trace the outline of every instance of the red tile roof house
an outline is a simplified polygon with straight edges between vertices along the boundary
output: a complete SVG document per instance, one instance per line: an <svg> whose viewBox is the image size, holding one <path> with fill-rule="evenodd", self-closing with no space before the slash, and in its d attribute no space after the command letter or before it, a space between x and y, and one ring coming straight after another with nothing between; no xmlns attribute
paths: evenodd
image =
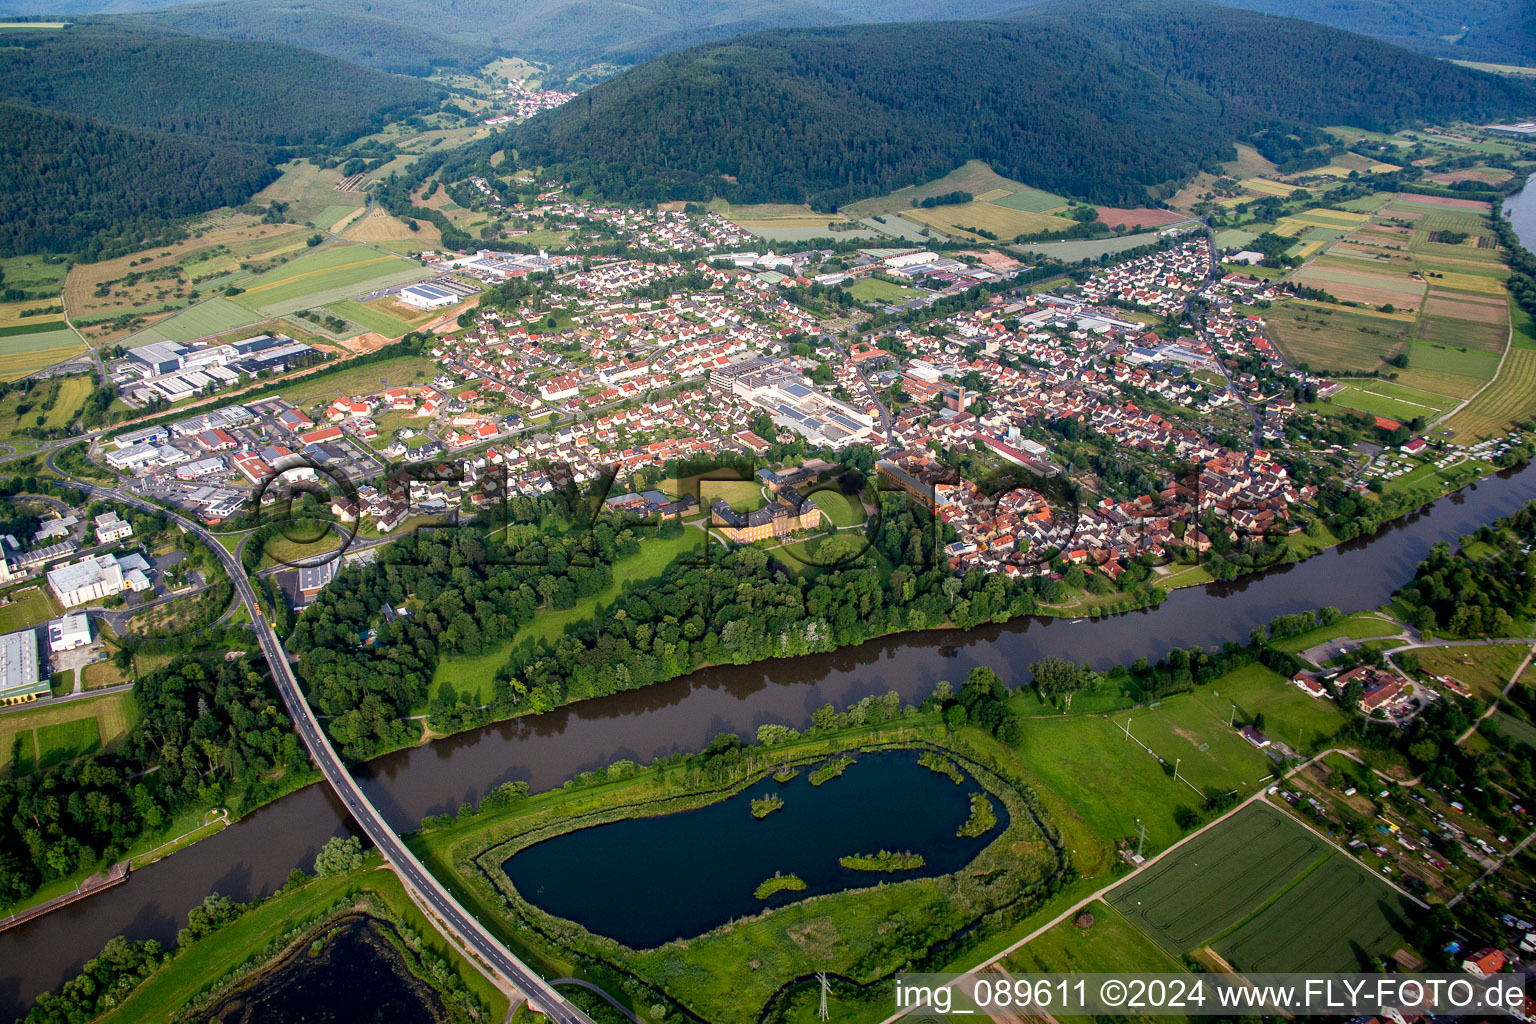
<svg viewBox="0 0 1536 1024"><path fill-rule="evenodd" d="M1506 966L1506 958L1500 950L1486 946L1461 963L1462 969L1466 972L1482 977L1498 973Z"/></svg>

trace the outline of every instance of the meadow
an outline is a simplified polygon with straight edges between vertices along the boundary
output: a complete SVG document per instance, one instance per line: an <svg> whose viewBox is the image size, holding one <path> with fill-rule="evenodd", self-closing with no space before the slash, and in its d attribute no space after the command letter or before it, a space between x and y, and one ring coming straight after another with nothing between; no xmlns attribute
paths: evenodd
<svg viewBox="0 0 1536 1024"><path fill-rule="evenodd" d="M42 586L32 585L23 589L13 590L8 593L9 603L0 606L0 634L5 634L40 625L61 615L63 610Z"/></svg>
<svg viewBox="0 0 1536 1024"><path fill-rule="evenodd" d="M372 290L427 275L427 271L411 261L361 245L334 245L318 247L254 281L236 300L247 309L264 311L269 315L279 315L348 296L351 292Z"/></svg>
<svg viewBox="0 0 1536 1024"><path fill-rule="evenodd" d="M1276 303L1266 314L1266 322L1274 339L1293 363L1307 363L1316 371L1370 370L1383 369L1385 360L1402 350L1408 340L1415 319L1409 314L1386 314L1297 299L1288 299Z"/></svg>
<svg viewBox="0 0 1536 1024"><path fill-rule="evenodd" d="M399 338L413 329L411 324L376 304L365 304L349 299L327 304L324 309L364 328L392 339Z"/></svg>
<svg viewBox="0 0 1536 1024"><path fill-rule="evenodd" d="M955 191L969 192L973 196L992 195L991 204L1020 213L1041 214L1067 207L1068 203L1065 198L1040 190L997 174L983 161L971 160L943 177L930 182L897 190L887 195L863 200L844 206L840 212L845 216L862 218L878 214L898 213L906 216L912 209L912 201L943 195ZM928 212L945 208L933 207Z"/></svg>
<svg viewBox="0 0 1536 1024"><path fill-rule="evenodd" d="M378 362L344 369L311 378L300 377L283 389L283 398L299 408L336 398L378 393L393 387L417 385L430 381L437 374L437 364L430 359L420 356L398 356Z"/></svg>
<svg viewBox="0 0 1536 1024"><path fill-rule="evenodd" d="M1479 440L1506 432L1514 422L1527 419L1536 413L1536 350L1513 346L1507 354L1497 378L1464 408L1449 418L1444 424L1458 444L1472 444Z"/></svg>
<svg viewBox="0 0 1536 1024"><path fill-rule="evenodd" d="M1279 674L1259 664L1254 664L1227 675L1207 686L1198 687L1189 699L1219 721L1230 722L1235 704L1237 721L1252 722L1256 714L1263 714L1265 734L1304 752L1321 748L1344 725L1344 717L1332 701L1310 697Z"/></svg>
<svg viewBox="0 0 1536 1024"><path fill-rule="evenodd" d="M1514 673L1530 650L1530 646L1523 644L1418 649L1408 653L1421 669L1458 680L1476 695L1483 703L1491 703L1498 698Z"/></svg>
<svg viewBox="0 0 1536 1024"><path fill-rule="evenodd" d="M875 278L864 278L846 287L846 291L858 301L890 304L902 302L927 294L917 289L906 287Z"/></svg>

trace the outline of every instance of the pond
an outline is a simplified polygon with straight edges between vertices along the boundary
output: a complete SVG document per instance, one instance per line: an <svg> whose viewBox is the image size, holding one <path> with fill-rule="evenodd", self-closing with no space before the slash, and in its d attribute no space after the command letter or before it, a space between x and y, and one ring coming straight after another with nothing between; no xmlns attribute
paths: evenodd
<svg viewBox="0 0 1536 1024"><path fill-rule="evenodd" d="M431 987L411 974L382 931L393 926L359 914L345 919L327 934L319 954L313 956L308 945L295 952L250 983L223 999L209 1015L200 1019L206 1024L347 1024L444 1024L449 1018L440 998Z"/></svg>
<svg viewBox="0 0 1536 1024"><path fill-rule="evenodd" d="M960 785L918 763L916 751L864 752L842 775L813 787L808 768L784 784L768 778L725 800L700 808L652 817L625 819L558 835L521 850L502 865L522 897L544 911L639 950L675 939L696 936L731 920L811 896L912 878L945 875L966 865L1009 824L1006 811L995 797L989 797L999 822L980 838L959 838L955 833L970 815L970 795L983 790L969 775ZM925 859L921 869L889 873L841 868L838 858L883 850L916 852ZM807 888L758 900L754 890L777 872L799 876ZM772 793L783 797L784 807L759 820L752 817L750 801Z"/></svg>

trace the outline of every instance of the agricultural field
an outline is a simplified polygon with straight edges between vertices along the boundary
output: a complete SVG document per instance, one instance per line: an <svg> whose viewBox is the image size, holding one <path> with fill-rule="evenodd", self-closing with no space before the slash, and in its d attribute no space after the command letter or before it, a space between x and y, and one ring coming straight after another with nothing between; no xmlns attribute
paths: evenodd
<svg viewBox="0 0 1536 1024"><path fill-rule="evenodd" d="M398 338L412 330L412 324L393 312L399 306L390 300L377 300L366 304L349 299L327 304L324 309L364 328L390 338Z"/></svg>
<svg viewBox="0 0 1536 1024"><path fill-rule="evenodd" d="M1406 348L1415 320L1412 314L1387 314L1306 300L1288 299L1277 303L1266 314L1266 322L1272 336L1293 363L1306 363L1316 371L1348 371L1383 369L1386 360Z"/></svg>
<svg viewBox="0 0 1536 1024"><path fill-rule="evenodd" d="M328 403L337 398L377 393L392 387L417 386L430 381L438 372L436 363L423 356L398 356L378 362L344 369L312 378L300 377L284 388L283 397L296 407L302 408L323 402Z"/></svg>
<svg viewBox="0 0 1536 1024"><path fill-rule="evenodd" d="M1290 279L1300 284L1325 291L1344 302L1359 302L1374 307L1389 306L1406 311L1418 310L1426 290L1424 282L1402 276L1318 266L1314 264L1295 272Z"/></svg>
<svg viewBox="0 0 1536 1024"><path fill-rule="evenodd" d="M97 263L75 264L65 284L63 298L72 318L87 323L86 334L94 341L114 341L132 329L131 321L183 308L229 285L241 283L304 250L309 231L296 225L264 223L253 215L221 210L198 221L187 238L172 244Z"/></svg>
<svg viewBox="0 0 1536 1024"><path fill-rule="evenodd" d="M1106 902L1093 902L1085 910L1093 918L1091 926L1082 927L1071 920L1064 921L1007 957L1003 964L1008 971L1022 973L1178 973L1184 970L1182 965L1144 935L1119 911Z"/></svg>
<svg viewBox="0 0 1536 1024"><path fill-rule="evenodd" d="M60 704L14 710L0 715L0 766L10 764L17 739L21 740L18 767L23 770L39 764L46 766L111 745L125 736L138 719L138 710L131 693L121 692L88 699L70 701Z"/></svg>
<svg viewBox="0 0 1536 1024"><path fill-rule="evenodd" d="M1178 956L1208 944L1214 937L1230 931L1307 869L1317 864L1329 852L1325 841L1268 806L1256 804L1243 809L1218 826L1189 841L1172 854L1112 891L1107 900L1170 954Z"/></svg>
<svg viewBox="0 0 1536 1024"><path fill-rule="evenodd" d="M1127 230L1142 229L1157 229L1186 221L1188 217L1176 211L1151 208L1121 208L1100 206L1098 210L1098 220L1113 228L1123 227ZM998 200L1000 204L1006 201Z"/></svg>
<svg viewBox="0 0 1536 1024"><path fill-rule="evenodd" d="M1497 378L1463 408L1448 419L1444 424L1457 444L1472 444L1485 438L1505 433L1513 422L1524 420L1536 413L1536 349L1511 346Z"/></svg>
<svg viewBox="0 0 1536 1024"><path fill-rule="evenodd" d="M39 369L85 355L87 350L78 334L62 322L24 323L0 328L0 379L14 379Z"/></svg>
<svg viewBox="0 0 1536 1024"><path fill-rule="evenodd" d="M1064 198L998 175L984 161L972 160L939 179L920 185L900 189L887 195L863 200L844 206L841 211L845 216L862 218L878 214L898 213L906 216L912 209L912 200L938 196L955 191L970 192L974 197L989 196L989 204L1021 213L1043 214L1068 207L1068 201ZM946 209L942 207L935 207L926 212Z"/></svg>
<svg viewBox="0 0 1536 1024"><path fill-rule="evenodd" d="M362 245L333 245L317 248L253 282L235 301L247 309L269 316L277 316L355 296L359 292L377 290L430 276L430 272L414 262Z"/></svg>
<svg viewBox="0 0 1536 1024"><path fill-rule="evenodd" d="M1077 222L1068 218L1045 213L1011 209L998 203L974 201L964 204L902 210L902 216L966 240L981 241L987 239L972 228L987 232L997 239L1007 240L1022 234L1032 234L1049 231L1061 231L1074 227Z"/></svg>
<svg viewBox="0 0 1536 1024"><path fill-rule="evenodd" d="M441 236L437 226L425 221L413 221L417 226L415 231L404 221L376 206L373 210L351 222L342 233L342 237L354 241L373 243L379 246L404 253L418 253L422 251L435 249L441 245Z"/></svg>
<svg viewBox="0 0 1536 1024"><path fill-rule="evenodd" d="M1371 957L1384 957L1402 945L1414 907L1407 898L1383 885L1361 864L1343 854L1336 852L1234 931L1215 941L1214 949L1240 970L1283 972L1371 971Z"/></svg>
<svg viewBox="0 0 1536 1024"><path fill-rule="evenodd" d="M1084 259L1096 259L1102 256L1127 250L1156 241L1156 233L1143 233L1111 236L1102 238L1039 243L1027 243L1012 247L1013 251L1026 255L1032 254L1049 256L1072 262Z"/></svg>
<svg viewBox="0 0 1536 1024"><path fill-rule="evenodd" d="M338 168L321 169L303 159L285 166L281 176L255 196L253 201L266 204L276 201L284 204L286 216L290 219L321 229L328 227L323 221L322 212L333 207L363 207L366 203L366 195L360 191L342 192L336 188L343 176ZM329 216L333 224L336 218L334 211Z"/></svg>

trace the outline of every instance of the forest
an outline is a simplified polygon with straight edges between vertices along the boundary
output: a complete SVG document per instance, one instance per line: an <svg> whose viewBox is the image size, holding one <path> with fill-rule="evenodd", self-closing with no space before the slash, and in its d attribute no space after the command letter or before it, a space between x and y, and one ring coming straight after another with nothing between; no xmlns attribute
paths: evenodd
<svg viewBox="0 0 1536 1024"><path fill-rule="evenodd" d="M808 202L819 210L937 178L972 158L985 160L999 173L1041 188L1124 206L1155 200L1175 181L1233 155L1233 143L1267 130L1345 123L1378 129L1411 121L1503 116L1536 106L1536 86L1468 70L1337 29L1178 0L1135 0L1110 6L1067 0L1029 8L1027 20L881 25L762 33L676 53L639 66L508 132L523 164L556 167L564 178L606 194L644 200L726 198L734 202Z"/></svg>
<svg viewBox="0 0 1536 1024"><path fill-rule="evenodd" d="M1418 566L1413 579L1393 594L1395 599L1413 611L1407 620L1416 628L1462 636L1508 636L1517 633L1515 619L1528 617L1536 594L1536 555L1528 550L1536 536L1536 506L1527 506L1514 514L1486 526L1463 541L1476 541L1494 550L1485 557L1472 558L1463 550L1453 551L1448 542L1437 543Z"/></svg>
<svg viewBox="0 0 1536 1024"><path fill-rule="evenodd" d="M37 251L72 252L90 260L168 237L178 219L222 206L239 205L275 178L274 160L298 147L340 144L377 128L391 119L437 106L439 92L419 80L382 73L278 44L216 40L78 24L65 31L16 35L0 71L0 160L0 255Z"/></svg>
<svg viewBox="0 0 1536 1024"><path fill-rule="evenodd" d="M142 717L121 747L20 774L13 767L0 776L0 858L0 905L9 905L28 896L45 882L117 861L143 833L162 829L182 810L226 801L237 812L269 797L273 770L305 771L310 763L269 684L243 660L217 659L212 665L185 655L136 681L133 696Z"/></svg>

